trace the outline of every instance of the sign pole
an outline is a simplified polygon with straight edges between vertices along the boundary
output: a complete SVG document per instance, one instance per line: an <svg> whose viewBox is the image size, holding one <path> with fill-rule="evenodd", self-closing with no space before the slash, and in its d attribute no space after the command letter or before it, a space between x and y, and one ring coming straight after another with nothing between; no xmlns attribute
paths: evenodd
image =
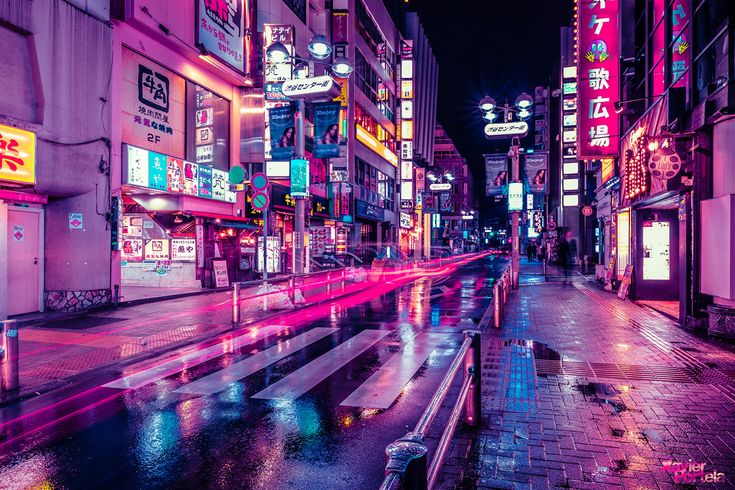
<svg viewBox="0 0 735 490"><path fill-rule="evenodd" d="M304 251L305 215L305 198L302 196L295 196L295 207L293 247L294 253L294 273L303 275L305 267L304 261L305 255ZM304 121L305 103L303 98L296 99L297 107L295 118L295 159L303 159L305 151L305 134Z"/></svg>
<svg viewBox="0 0 735 490"><path fill-rule="evenodd" d="M520 211L514 211L512 215L512 276L511 283L514 289L518 289L519 285L519 254L520 256L519 229ZM512 163L512 177L514 182L520 182L519 147L519 139L515 136L512 141L511 153Z"/></svg>

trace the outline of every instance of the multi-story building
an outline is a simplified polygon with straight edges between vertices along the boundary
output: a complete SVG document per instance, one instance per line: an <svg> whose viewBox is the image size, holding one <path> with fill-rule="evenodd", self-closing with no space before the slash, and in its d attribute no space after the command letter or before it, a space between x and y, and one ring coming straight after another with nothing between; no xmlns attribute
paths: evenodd
<svg viewBox="0 0 735 490"><path fill-rule="evenodd" d="M133 299L141 291L157 291L164 294L168 288L193 288L227 285L215 280L214 269L225 270L230 281L240 279L242 270L239 239L245 219L242 215L244 194L231 188L228 173L231 168L240 164L241 100L243 89L254 83L257 75L254 3L248 1L223 4L218 8L203 0L183 4L175 0L121 0L112 2L112 76L110 91L112 156L111 161L111 193L118 217L119 249L113 251L112 266L113 288L119 285L121 299Z"/></svg>
<svg viewBox="0 0 735 490"><path fill-rule="evenodd" d="M624 0L617 2L578 2L577 9L579 23L573 39L576 49L579 93L579 156L584 162L584 170L596 172L597 187L594 199L598 221L599 248L610 278L630 284L628 295L665 311L687 327L702 326L709 310L711 329L735 331L732 320L735 309L735 289L731 287L735 263L731 254L723 252L735 234L731 225L735 188L731 155L735 152L733 112L735 63L731 49L735 6L726 0Z"/></svg>
<svg viewBox="0 0 735 490"><path fill-rule="evenodd" d="M477 212L477 201L475 195L474 176L466 160L459 152L453 141L441 125L437 123L435 135L433 166L427 168L427 186L430 191L434 202L432 208L436 209L441 219L434 221L432 244L436 245L449 246L454 249L467 250L472 249L479 241L477 234L478 217Z"/></svg>
<svg viewBox="0 0 735 490"><path fill-rule="evenodd" d="M113 93L110 87L116 75L110 68L112 60L112 30L109 25L109 2L97 1L50 0L39 2L9 0L0 9L0 43L4 51L0 66L3 77L0 105L0 318L47 309L74 311L110 302L111 293L110 253L111 243L110 168L115 165L115 146L111 144L111 110ZM93 70L84 64L94 59ZM68 57L74 53L76 62Z"/></svg>

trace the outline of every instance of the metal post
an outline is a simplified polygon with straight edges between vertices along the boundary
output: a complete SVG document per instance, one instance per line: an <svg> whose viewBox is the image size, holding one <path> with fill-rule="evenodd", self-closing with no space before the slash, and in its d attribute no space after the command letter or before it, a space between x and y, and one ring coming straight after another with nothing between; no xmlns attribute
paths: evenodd
<svg viewBox="0 0 735 490"><path fill-rule="evenodd" d="M263 277L263 289L267 293L263 295L263 310L266 311L268 310L268 298L267 294L268 286L268 274L267 255L268 257L267 249L268 227L268 210L266 207L263 211Z"/></svg>
<svg viewBox="0 0 735 490"><path fill-rule="evenodd" d="M2 320L0 323L2 326L1 335L2 333L2 358L1 371L2 377L0 389L4 392L18 390L19 386L19 358L18 329L16 320Z"/></svg>
<svg viewBox="0 0 735 490"><path fill-rule="evenodd" d="M327 296L331 295L331 269L328 269L327 272L327 277L326 292Z"/></svg>
<svg viewBox="0 0 735 490"><path fill-rule="evenodd" d="M232 324L238 325L240 321L240 283L237 282L233 283L232 304Z"/></svg>
<svg viewBox="0 0 735 490"><path fill-rule="evenodd" d="M342 267L341 280L341 290L344 291L345 289L346 270L343 268Z"/></svg>
<svg viewBox="0 0 735 490"><path fill-rule="evenodd" d="M470 330L464 332L466 337L472 338L472 344L465 358L465 366L467 374L471 374L473 378L469 390L465 403L465 407L464 414L466 423L471 426L478 426L481 420L481 364L482 360L481 351L481 335L480 331Z"/></svg>
<svg viewBox="0 0 735 490"><path fill-rule="evenodd" d="M288 288L288 293L289 297L293 303L295 296L295 276L293 275L289 277Z"/></svg>
<svg viewBox="0 0 735 490"><path fill-rule="evenodd" d="M428 449L424 443L421 434L413 433L409 433L390 444L385 450L388 461L386 467L386 475L392 473L398 473L401 477L401 488L405 489L420 490L426 490L428 472L427 455Z"/></svg>
<svg viewBox="0 0 735 490"><path fill-rule="evenodd" d="M515 210L512 214L512 283L513 290L519 288L519 259L520 251L519 222L521 213ZM513 182L520 182L519 147L520 143L519 138L515 137L512 141L511 153L513 178Z"/></svg>
<svg viewBox="0 0 735 490"><path fill-rule="evenodd" d="M120 286L116 284L114 286L113 306L114 310L118 308L119 300L119 292Z"/></svg>
<svg viewBox="0 0 735 490"><path fill-rule="evenodd" d="M500 299L501 289L500 284L496 282L493 287L494 314L494 327L498 329L501 325L501 297Z"/></svg>
<svg viewBox="0 0 735 490"><path fill-rule="evenodd" d="M305 209L305 199L302 197L295 197L294 233L293 247L294 257L294 273L303 275L305 263L304 242L305 222L306 218ZM303 99L296 99L297 106L295 116L295 159L303 159L305 152L305 130L304 126L305 110L305 103Z"/></svg>
<svg viewBox="0 0 735 490"><path fill-rule="evenodd" d="M547 265L545 257L543 260L543 272L544 278L547 274Z"/></svg>

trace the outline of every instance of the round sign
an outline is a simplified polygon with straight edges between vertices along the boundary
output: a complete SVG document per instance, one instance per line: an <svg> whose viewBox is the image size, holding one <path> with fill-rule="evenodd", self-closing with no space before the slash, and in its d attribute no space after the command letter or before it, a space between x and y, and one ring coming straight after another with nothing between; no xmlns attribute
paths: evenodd
<svg viewBox="0 0 735 490"><path fill-rule="evenodd" d="M584 206L582 209L582 214L587 217L591 216L593 212L593 211L592 207L588 206Z"/></svg>
<svg viewBox="0 0 735 490"><path fill-rule="evenodd" d="M258 211L262 211L268 207L269 201L267 194L260 192L256 192L251 199L252 208Z"/></svg>
<svg viewBox="0 0 735 490"><path fill-rule="evenodd" d="M232 184L238 184L242 183L245 179L245 169L241 166L233 166L229 171L229 179Z"/></svg>
<svg viewBox="0 0 735 490"><path fill-rule="evenodd" d="M263 173L260 172L253 175L251 181L251 185L253 189L261 191L267 188L269 181L267 176Z"/></svg>
<svg viewBox="0 0 735 490"><path fill-rule="evenodd" d="M651 156L648 165L649 170L652 176L658 179L664 180L668 180L676 176L682 168L682 161L679 155L671 148L661 148Z"/></svg>
<svg viewBox="0 0 735 490"><path fill-rule="evenodd" d="M552 221L550 220L547 227L549 231L552 231L556 230L557 226L555 221Z"/></svg>

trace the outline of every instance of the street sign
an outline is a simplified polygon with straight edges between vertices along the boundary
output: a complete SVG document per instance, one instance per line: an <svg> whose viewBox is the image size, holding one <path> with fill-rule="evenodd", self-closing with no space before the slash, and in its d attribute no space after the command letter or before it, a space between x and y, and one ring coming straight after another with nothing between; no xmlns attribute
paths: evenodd
<svg viewBox="0 0 735 490"><path fill-rule="evenodd" d="M242 183L245 179L245 169L241 166L237 165L230 168L229 173L229 179L231 183L236 185Z"/></svg>
<svg viewBox="0 0 735 490"><path fill-rule="evenodd" d="M448 183L432 183L434 184L430 184L429 189L432 191L444 191L451 190L452 188L452 184Z"/></svg>
<svg viewBox="0 0 735 490"><path fill-rule="evenodd" d="M521 211L523 208L523 184L519 182L513 182L508 185L508 210L512 212L513 211Z"/></svg>
<svg viewBox="0 0 735 490"><path fill-rule="evenodd" d="M256 192L251 199L251 204L254 209L261 212L267 208L269 204L269 200L268 195L262 192Z"/></svg>
<svg viewBox="0 0 735 490"><path fill-rule="evenodd" d="M485 134L488 139L497 139L513 137L521 137L526 136L529 130L529 126L524 120L519 122L501 123L491 123L486 125L484 130Z"/></svg>
<svg viewBox="0 0 735 490"><path fill-rule="evenodd" d="M339 95L341 91L341 87L328 75L321 76L288 80L283 83L282 90L283 95L293 99L322 100L331 100Z"/></svg>
<svg viewBox="0 0 735 490"><path fill-rule="evenodd" d="M582 209L582 214L587 217L591 216L593 214L593 210L592 207L588 206L584 206Z"/></svg>
<svg viewBox="0 0 735 490"><path fill-rule="evenodd" d="M252 188L258 191L264 190L268 187L269 181L268 177L263 173L259 172L254 174L251 180L251 184Z"/></svg>

